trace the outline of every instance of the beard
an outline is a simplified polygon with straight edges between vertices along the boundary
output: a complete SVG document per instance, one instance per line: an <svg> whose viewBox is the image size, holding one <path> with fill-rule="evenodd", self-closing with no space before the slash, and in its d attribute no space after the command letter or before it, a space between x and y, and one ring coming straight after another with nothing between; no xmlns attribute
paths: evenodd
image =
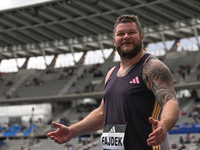
<svg viewBox="0 0 200 150"><path fill-rule="evenodd" d="M137 57L137 55L142 49L142 42L140 38L139 42L134 42L133 40L133 47L128 49L126 47L126 50L121 46L116 45L116 47L117 51L120 56L120 57L125 58L131 59L135 57L136 55Z"/></svg>

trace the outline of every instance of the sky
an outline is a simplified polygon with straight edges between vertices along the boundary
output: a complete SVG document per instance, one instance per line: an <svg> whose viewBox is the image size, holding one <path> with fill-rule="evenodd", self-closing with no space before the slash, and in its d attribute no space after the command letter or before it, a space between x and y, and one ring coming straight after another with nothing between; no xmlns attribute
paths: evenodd
<svg viewBox="0 0 200 150"><path fill-rule="evenodd" d="M0 5L0 11L8 9L20 7L25 6L31 5L35 4L49 1L54 1L52 0L1 0Z"/></svg>

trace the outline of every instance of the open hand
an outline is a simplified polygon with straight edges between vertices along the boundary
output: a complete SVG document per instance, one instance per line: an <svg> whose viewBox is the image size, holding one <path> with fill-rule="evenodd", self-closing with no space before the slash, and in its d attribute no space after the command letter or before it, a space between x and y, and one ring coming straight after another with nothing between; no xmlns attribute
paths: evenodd
<svg viewBox="0 0 200 150"><path fill-rule="evenodd" d="M156 120L151 117L150 116L149 121L152 124L153 128L154 129L155 129L150 135L149 133L149 138L147 140L147 144L152 146L156 146L161 144L164 140L165 139L167 134L167 130L164 124L160 121Z"/></svg>
<svg viewBox="0 0 200 150"><path fill-rule="evenodd" d="M71 140L73 136L73 134L69 129L68 127L62 124L57 123L53 121L52 123L53 125L54 126L58 128L56 131L49 132L47 135L48 136L57 143L60 144L62 144Z"/></svg>

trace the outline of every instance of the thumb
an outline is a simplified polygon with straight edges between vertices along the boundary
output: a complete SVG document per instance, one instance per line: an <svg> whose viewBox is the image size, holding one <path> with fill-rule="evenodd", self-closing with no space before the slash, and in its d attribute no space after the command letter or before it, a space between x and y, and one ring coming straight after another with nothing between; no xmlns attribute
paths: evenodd
<svg viewBox="0 0 200 150"><path fill-rule="evenodd" d="M156 120L151 117L150 116L149 121L152 125L156 125L157 124L157 120Z"/></svg>
<svg viewBox="0 0 200 150"><path fill-rule="evenodd" d="M61 128L62 125L53 121L52 123L54 127Z"/></svg>

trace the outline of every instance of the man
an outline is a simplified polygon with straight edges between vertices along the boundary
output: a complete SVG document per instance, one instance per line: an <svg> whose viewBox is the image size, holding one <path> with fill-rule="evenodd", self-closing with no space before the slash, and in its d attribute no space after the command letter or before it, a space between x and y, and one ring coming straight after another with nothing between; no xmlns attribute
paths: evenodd
<svg viewBox="0 0 200 150"><path fill-rule="evenodd" d="M138 150L169 150L168 131L172 129L178 119L179 111L179 107L174 88L172 75L167 66L155 57L147 53L143 49L143 36L141 26L137 16L133 15L122 15L117 20L114 27L114 44L120 56L120 63L109 71L105 80L105 93L99 108L90 113L85 119L69 127L53 122L53 125L59 128L55 131L47 134L56 142L60 144L67 142L73 137L90 133L104 127L104 131L101 138L103 149L115 149Z"/></svg>

